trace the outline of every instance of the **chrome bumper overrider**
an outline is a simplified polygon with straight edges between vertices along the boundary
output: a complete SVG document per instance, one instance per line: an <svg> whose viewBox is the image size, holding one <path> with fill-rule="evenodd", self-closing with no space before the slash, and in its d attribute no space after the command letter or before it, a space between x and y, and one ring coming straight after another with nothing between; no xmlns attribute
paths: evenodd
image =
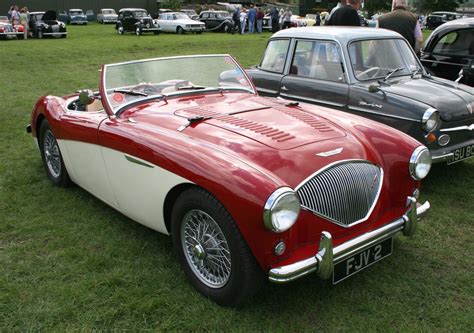
<svg viewBox="0 0 474 333"><path fill-rule="evenodd" d="M406 213L398 219L378 229L368 232L353 239L337 246L333 247L332 237L330 233L325 231L322 232L319 249L315 256L303 260L292 264L271 269L269 272L269 281L277 283L284 283L289 282L315 271L319 278L324 279L330 278L333 269L333 265L353 255L362 250L388 238L392 237L399 232L403 232L404 235L410 237L416 232L418 220L424 216L430 208L430 204L428 201L421 205L417 202L416 198L411 196L407 198L411 206Z"/></svg>

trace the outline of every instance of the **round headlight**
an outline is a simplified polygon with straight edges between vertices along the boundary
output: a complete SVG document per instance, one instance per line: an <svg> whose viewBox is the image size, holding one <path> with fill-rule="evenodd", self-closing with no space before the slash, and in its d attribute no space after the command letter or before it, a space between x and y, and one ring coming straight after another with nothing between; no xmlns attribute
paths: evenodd
<svg viewBox="0 0 474 333"><path fill-rule="evenodd" d="M431 154L427 148L423 146L419 146L421 147L416 148L412 154L410 160L409 167L410 173L413 179L418 180L425 178L428 174L431 168L432 161Z"/></svg>
<svg viewBox="0 0 474 333"><path fill-rule="evenodd" d="M440 118L439 113L437 110L433 108L428 108L423 115L422 120L422 125L423 129L427 132L431 132L435 130L439 127L440 123Z"/></svg>
<svg viewBox="0 0 474 333"><path fill-rule="evenodd" d="M297 219L300 211L300 203L298 197L292 189L287 187L283 187L278 189L270 195L264 207L263 218L265 227L270 230L278 233L286 231L293 226Z"/></svg>

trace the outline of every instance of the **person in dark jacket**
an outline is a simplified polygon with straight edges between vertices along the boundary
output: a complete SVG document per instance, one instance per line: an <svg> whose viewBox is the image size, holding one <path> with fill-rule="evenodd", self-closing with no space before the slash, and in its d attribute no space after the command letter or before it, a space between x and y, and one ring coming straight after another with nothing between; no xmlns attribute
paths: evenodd
<svg viewBox="0 0 474 333"><path fill-rule="evenodd" d="M278 32L280 28L279 23L279 13L277 8L276 7L272 7L270 14L271 15L271 19L272 33Z"/></svg>
<svg viewBox="0 0 474 333"><path fill-rule="evenodd" d="M232 30L232 34L234 34L236 29L237 27L237 29L240 34L242 33L241 30L240 13L240 12L239 8L236 8L233 14L232 19L234 23Z"/></svg>
<svg viewBox="0 0 474 333"><path fill-rule="evenodd" d="M392 30L402 35L409 43L414 50L416 54L419 54L423 39L421 28L418 20L416 16L406 10L406 1L400 0L395 0L394 3L395 6L392 12L382 15L378 20L377 27Z"/></svg>
<svg viewBox="0 0 474 333"><path fill-rule="evenodd" d="M334 11L324 25L333 26L360 26L360 21L359 16L357 11L360 6L360 0L345 0L346 5L342 6Z"/></svg>

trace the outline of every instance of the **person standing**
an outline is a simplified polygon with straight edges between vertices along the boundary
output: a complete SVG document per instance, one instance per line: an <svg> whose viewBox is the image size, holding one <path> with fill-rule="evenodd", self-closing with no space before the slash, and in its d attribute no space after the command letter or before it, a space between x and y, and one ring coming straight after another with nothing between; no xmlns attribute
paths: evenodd
<svg viewBox="0 0 474 333"><path fill-rule="evenodd" d="M250 5L250 8L247 14L248 21L249 25L249 33L255 33L256 15L256 11L253 5Z"/></svg>
<svg viewBox="0 0 474 333"><path fill-rule="evenodd" d="M272 30L272 33L279 31L279 14L278 10L275 6L271 9L270 13Z"/></svg>
<svg viewBox="0 0 474 333"><path fill-rule="evenodd" d="M24 28L24 39L26 40L28 36L28 19L27 8L25 7L23 7L20 12L19 17L19 22Z"/></svg>
<svg viewBox="0 0 474 333"><path fill-rule="evenodd" d="M11 13L11 17L12 25L14 26L19 24L20 20L20 18L18 6L15 5Z"/></svg>
<svg viewBox="0 0 474 333"><path fill-rule="evenodd" d="M240 28L241 30L240 17L240 12L239 8L236 8L234 11L232 18L234 24L232 30L232 34L234 34L237 27L238 32L241 33Z"/></svg>
<svg viewBox="0 0 474 333"><path fill-rule="evenodd" d="M241 10L240 15L240 24L241 26L240 33L243 34L245 33L246 24L247 20L246 8L245 7Z"/></svg>
<svg viewBox="0 0 474 333"><path fill-rule="evenodd" d="M282 21L283 21L282 25L282 29L290 28L291 26L291 18L292 14L291 10L287 7L284 13L283 12Z"/></svg>
<svg viewBox="0 0 474 333"><path fill-rule="evenodd" d="M423 37L420 24L416 16L406 10L405 5L406 1L396 0L394 2L394 8L392 12L385 14L378 18L377 27L392 30L402 35L409 43L417 55L419 54L423 40Z"/></svg>
<svg viewBox="0 0 474 333"><path fill-rule="evenodd" d="M264 14L262 10L261 9L257 7L256 10L257 10L256 15L257 29L257 33L262 33L263 25Z"/></svg>
<svg viewBox="0 0 474 333"><path fill-rule="evenodd" d="M321 24L321 16L319 12L317 12L316 15L315 26L320 26Z"/></svg>
<svg viewBox="0 0 474 333"><path fill-rule="evenodd" d="M328 20L326 20L325 25L330 26L360 26L360 19L357 11L360 6L360 0L345 0L345 5L335 10L330 16Z"/></svg>

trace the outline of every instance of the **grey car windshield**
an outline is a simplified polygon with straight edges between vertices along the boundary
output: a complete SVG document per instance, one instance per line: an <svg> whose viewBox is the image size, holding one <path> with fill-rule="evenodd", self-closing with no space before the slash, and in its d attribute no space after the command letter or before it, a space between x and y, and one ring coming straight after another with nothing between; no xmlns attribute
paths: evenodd
<svg viewBox="0 0 474 333"><path fill-rule="evenodd" d="M421 69L419 63L407 42L402 39L378 39L376 40L364 40L352 42L349 47L349 51L352 68L357 79L362 81L367 80L386 78L391 72L393 76L407 75Z"/></svg>

